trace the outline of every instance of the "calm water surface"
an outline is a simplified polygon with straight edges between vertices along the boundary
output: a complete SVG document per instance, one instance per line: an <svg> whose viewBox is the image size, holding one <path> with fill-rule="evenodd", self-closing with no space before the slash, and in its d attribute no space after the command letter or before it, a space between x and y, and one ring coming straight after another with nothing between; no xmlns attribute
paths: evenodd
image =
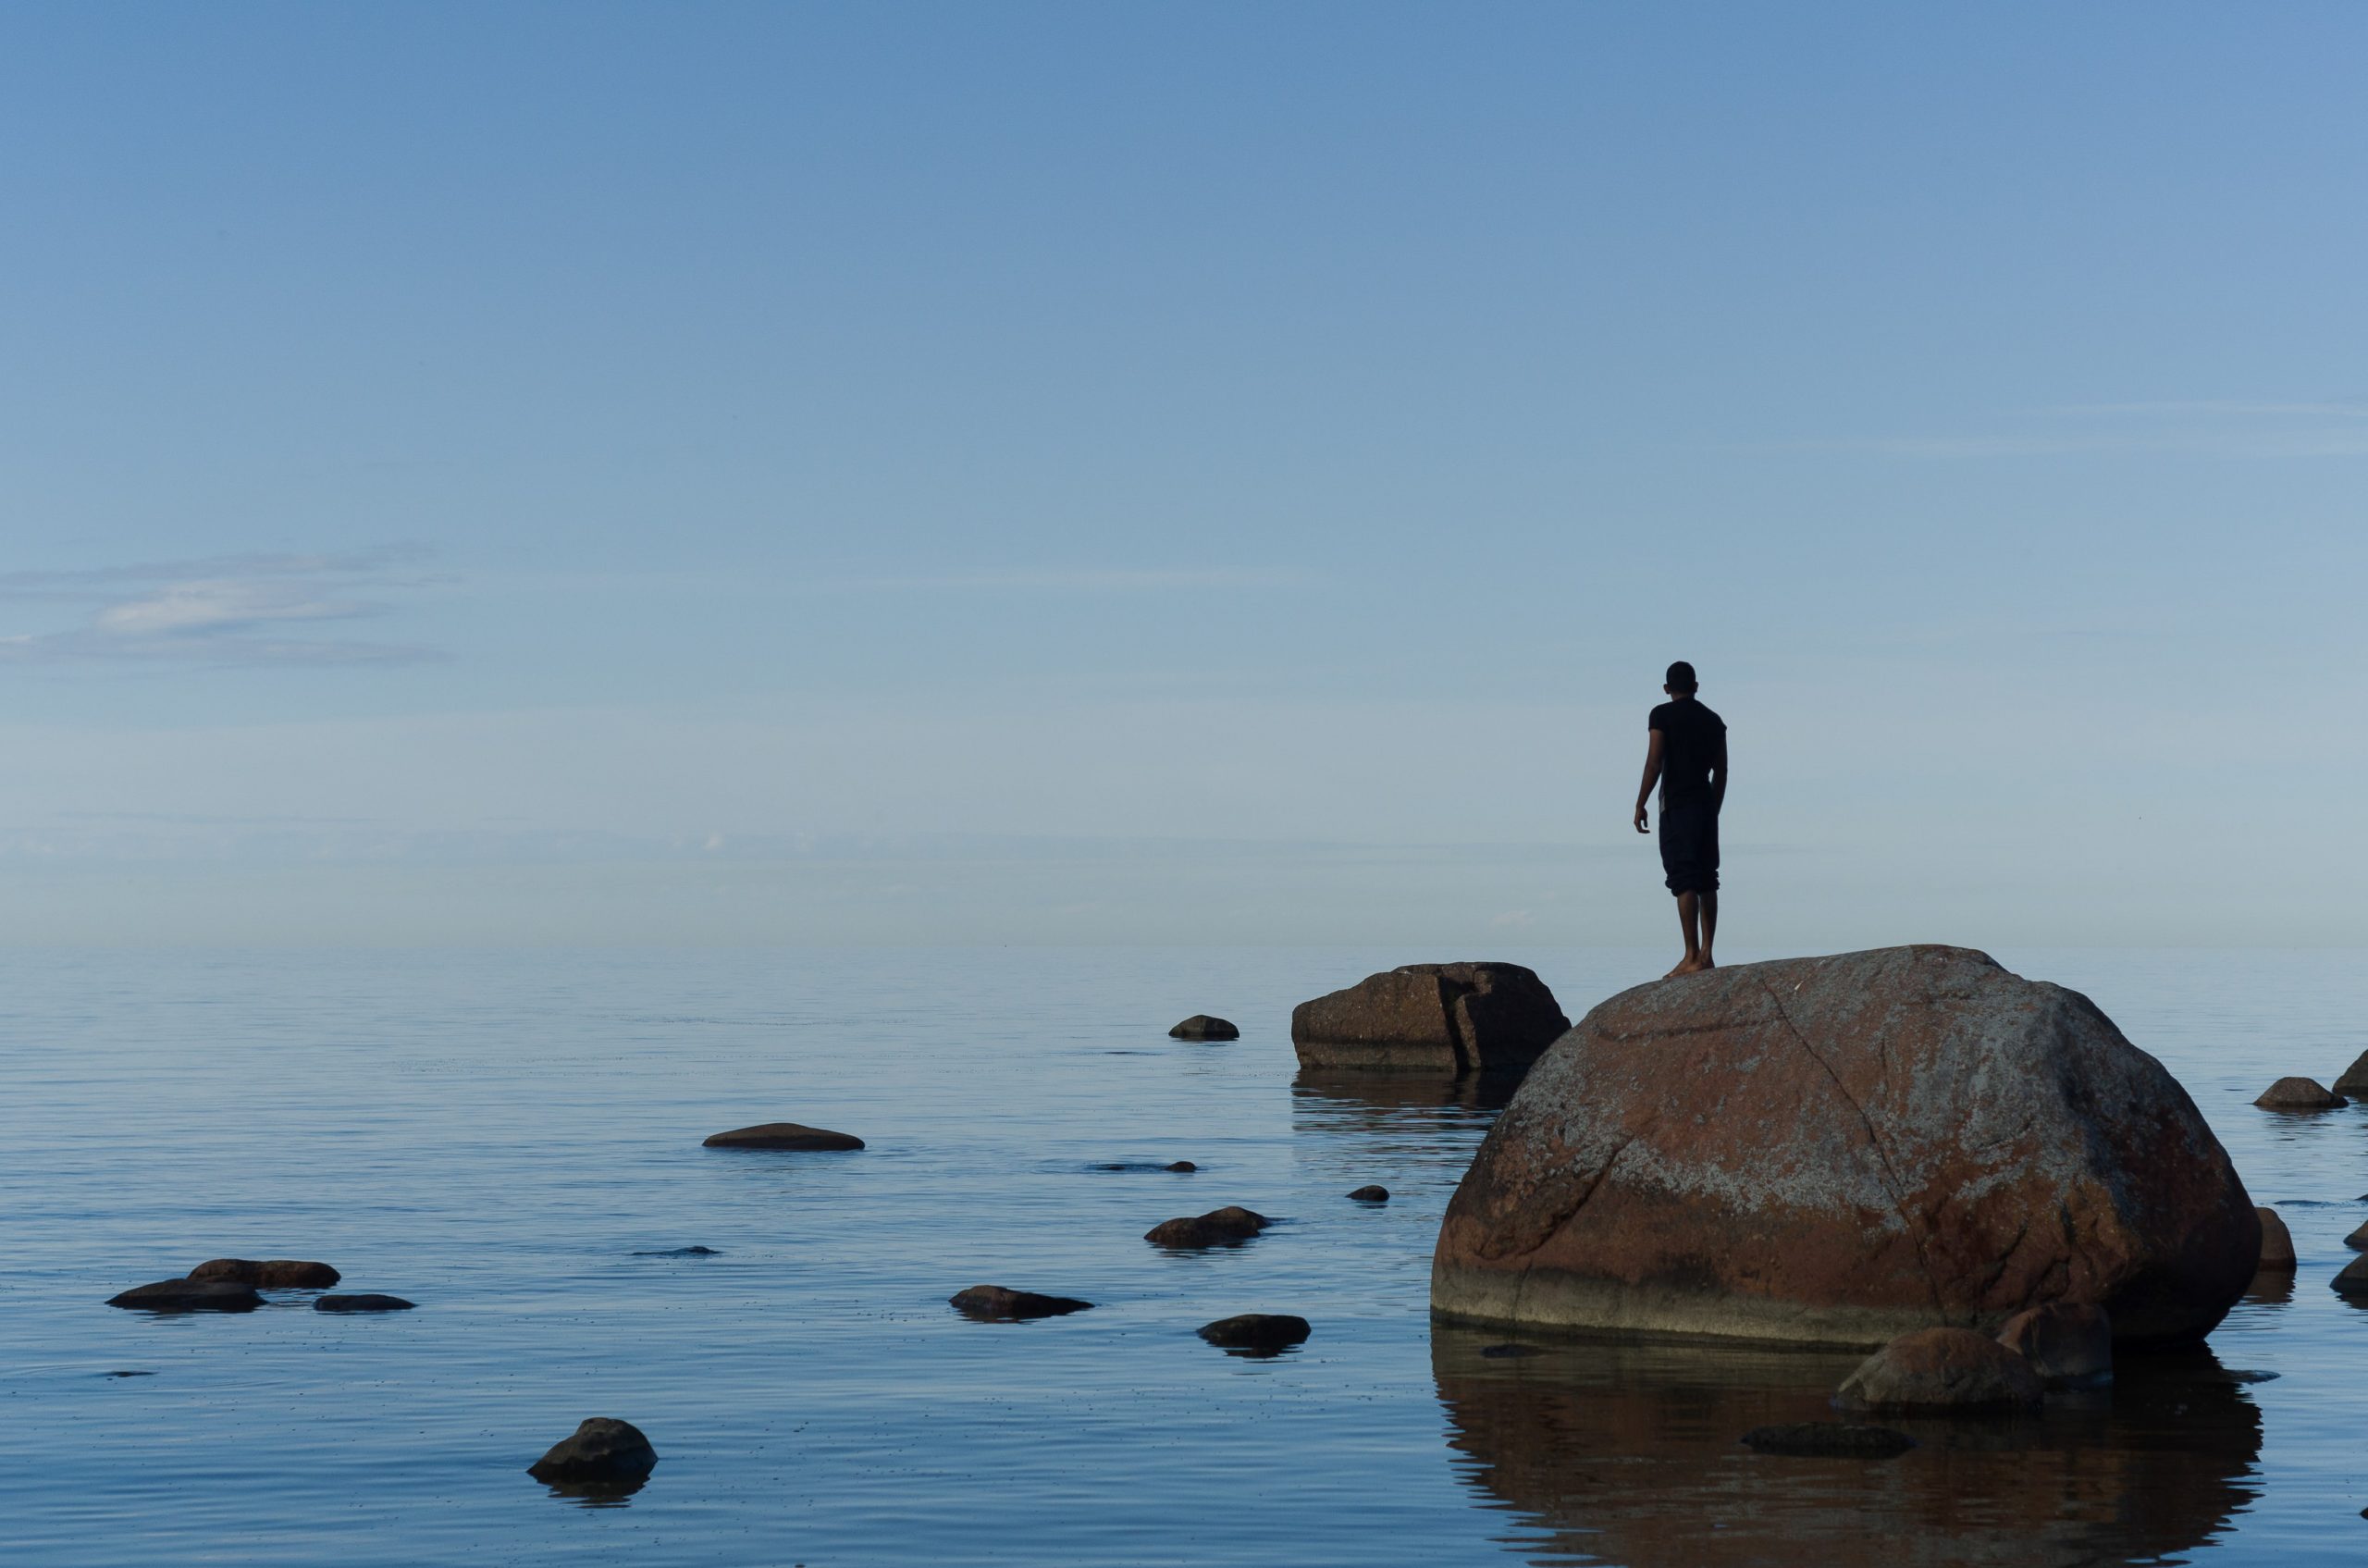
<svg viewBox="0 0 2368 1568"><path fill-rule="evenodd" d="M2277 1118L2246 1103L2281 1073L2333 1077L2368 1041L2368 972L2356 954L2001 952L2011 968L2084 989L2189 1087L2260 1201L2281 1206L2303 1260L2295 1286L2241 1304L2203 1355L2126 1368L2111 1392L2058 1401L2031 1424L1916 1426L1924 1446L1881 1465L1754 1456L1734 1438L1763 1421L1817 1418L1852 1356L1561 1343L1523 1358L1482 1353L1508 1337L1430 1327L1426 1265L1438 1216L1494 1110L1449 1087L1299 1079L1287 1039L1291 1003L1424 952L1010 950L684 954L20 954L0 957L0 1522L8 1562L857 1564L1834 1564L1868 1549L1907 1563L2354 1562L2368 1557L2368 1318L2325 1288L2368 1204L2368 1110ZM317 1315L301 1294L251 1315L157 1318L103 1307L109 1294L222 1255L317 1257L421 1310L380 1318ZM603 1507L553 1495L522 1469L589 1414L634 1420L663 1456L646 1488ZM1246 1247L1202 1256L1161 1256L1139 1238L1155 1221L1240 1202L1283 1222ZM1521 951L1573 1013L1666 963L1657 952ZM862 1154L790 1155L702 1150L706 1132L764 1119L799 1119L863 1135ZM944 1298L981 1281L1086 1296L1097 1311L1024 1326L965 1322ZM1240 1311L1298 1312L1316 1326L1302 1350L1261 1362L1197 1340L1198 1324ZM1166 1026L1203 1009L1242 1024L1236 1044L1171 1043ZM1198 1173L1092 1168L1187 1158ZM1380 1209L1344 1197L1372 1180L1395 1195ZM698 1244L713 1257L640 1255Z"/></svg>

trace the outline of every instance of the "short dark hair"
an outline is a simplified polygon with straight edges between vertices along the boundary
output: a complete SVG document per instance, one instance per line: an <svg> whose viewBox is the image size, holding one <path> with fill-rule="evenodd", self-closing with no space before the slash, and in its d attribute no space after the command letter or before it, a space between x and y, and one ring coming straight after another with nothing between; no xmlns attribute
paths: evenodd
<svg viewBox="0 0 2368 1568"><path fill-rule="evenodd" d="M1689 661L1680 661L1669 665L1664 683L1673 690L1689 692L1697 689L1697 678L1694 668Z"/></svg>

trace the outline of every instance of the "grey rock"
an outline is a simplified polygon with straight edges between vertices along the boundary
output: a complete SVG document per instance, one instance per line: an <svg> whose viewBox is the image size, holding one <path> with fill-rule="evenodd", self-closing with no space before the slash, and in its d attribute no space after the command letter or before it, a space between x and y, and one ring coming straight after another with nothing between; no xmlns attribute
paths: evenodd
<svg viewBox="0 0 2368 1568"><path fill-rule="evenodd" d="M2314 1080L2304 1077L2286 1077L2277 1080L2252 1103L2258 1107L2288 1111L2310 1111L2338 1108L2349 1104L2343 1096L2330 1092Z"/></svg>
<svg viewBox="0 0 2368 1568"><path fill-rule="evenodd" d="M1529 969L1506 963L1483 961L1412 965L1376 974L1350 987L1301 1004L1292 1014L1292 1041L1301 1065L1307 1068L1409 1069L1438 1074L1519 1074L1570 1027L1570 1022L1543 982Z"/></svg>
<svg viewBox="0 0 2368 1568"><path fill-rule="evenodd" d="M645 1434L623 1420L596 1417L583 1421L574 1434L553 1445L527 1472L547 1483L629 1483L646 1478L659 1459Z"/></svg>

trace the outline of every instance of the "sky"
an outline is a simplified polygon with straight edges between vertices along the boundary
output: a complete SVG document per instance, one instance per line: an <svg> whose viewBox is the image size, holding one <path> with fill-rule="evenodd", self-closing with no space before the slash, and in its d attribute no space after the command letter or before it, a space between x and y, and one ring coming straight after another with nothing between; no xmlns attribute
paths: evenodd
<svg viewBox="0 0 2368 1568"><path fill-rule="evenodd" d="M1656 856L1628 820L1663 666L1688 658L1732 734L1721 945L1767 954L1881 945L2360 945L2368 500L2368 12L2349 5L13 5L0 13L0 942L35 944L1398 944L1447 958L1503 947L1675 941Z"/></svg>

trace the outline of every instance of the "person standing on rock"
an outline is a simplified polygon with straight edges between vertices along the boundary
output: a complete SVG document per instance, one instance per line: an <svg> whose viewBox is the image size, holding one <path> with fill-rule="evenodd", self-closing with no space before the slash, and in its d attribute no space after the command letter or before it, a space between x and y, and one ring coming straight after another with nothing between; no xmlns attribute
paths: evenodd
<svg viewBox="0 0 2368 1568"><path fill-rule="evenodd" d="M1671 699L1650 710L1648 753L1633 817L1637 833L1649 833L1646 802L1658 780L1661 790L1659 847L1668 889L1675 895L1686 953L1667 978L1712 969L1720 856L1718 825L1728 777L1726 726L1717 714L1696 699L1697 680L1692 664L1680 661L1668 667L1664 690Z"/></svg>

